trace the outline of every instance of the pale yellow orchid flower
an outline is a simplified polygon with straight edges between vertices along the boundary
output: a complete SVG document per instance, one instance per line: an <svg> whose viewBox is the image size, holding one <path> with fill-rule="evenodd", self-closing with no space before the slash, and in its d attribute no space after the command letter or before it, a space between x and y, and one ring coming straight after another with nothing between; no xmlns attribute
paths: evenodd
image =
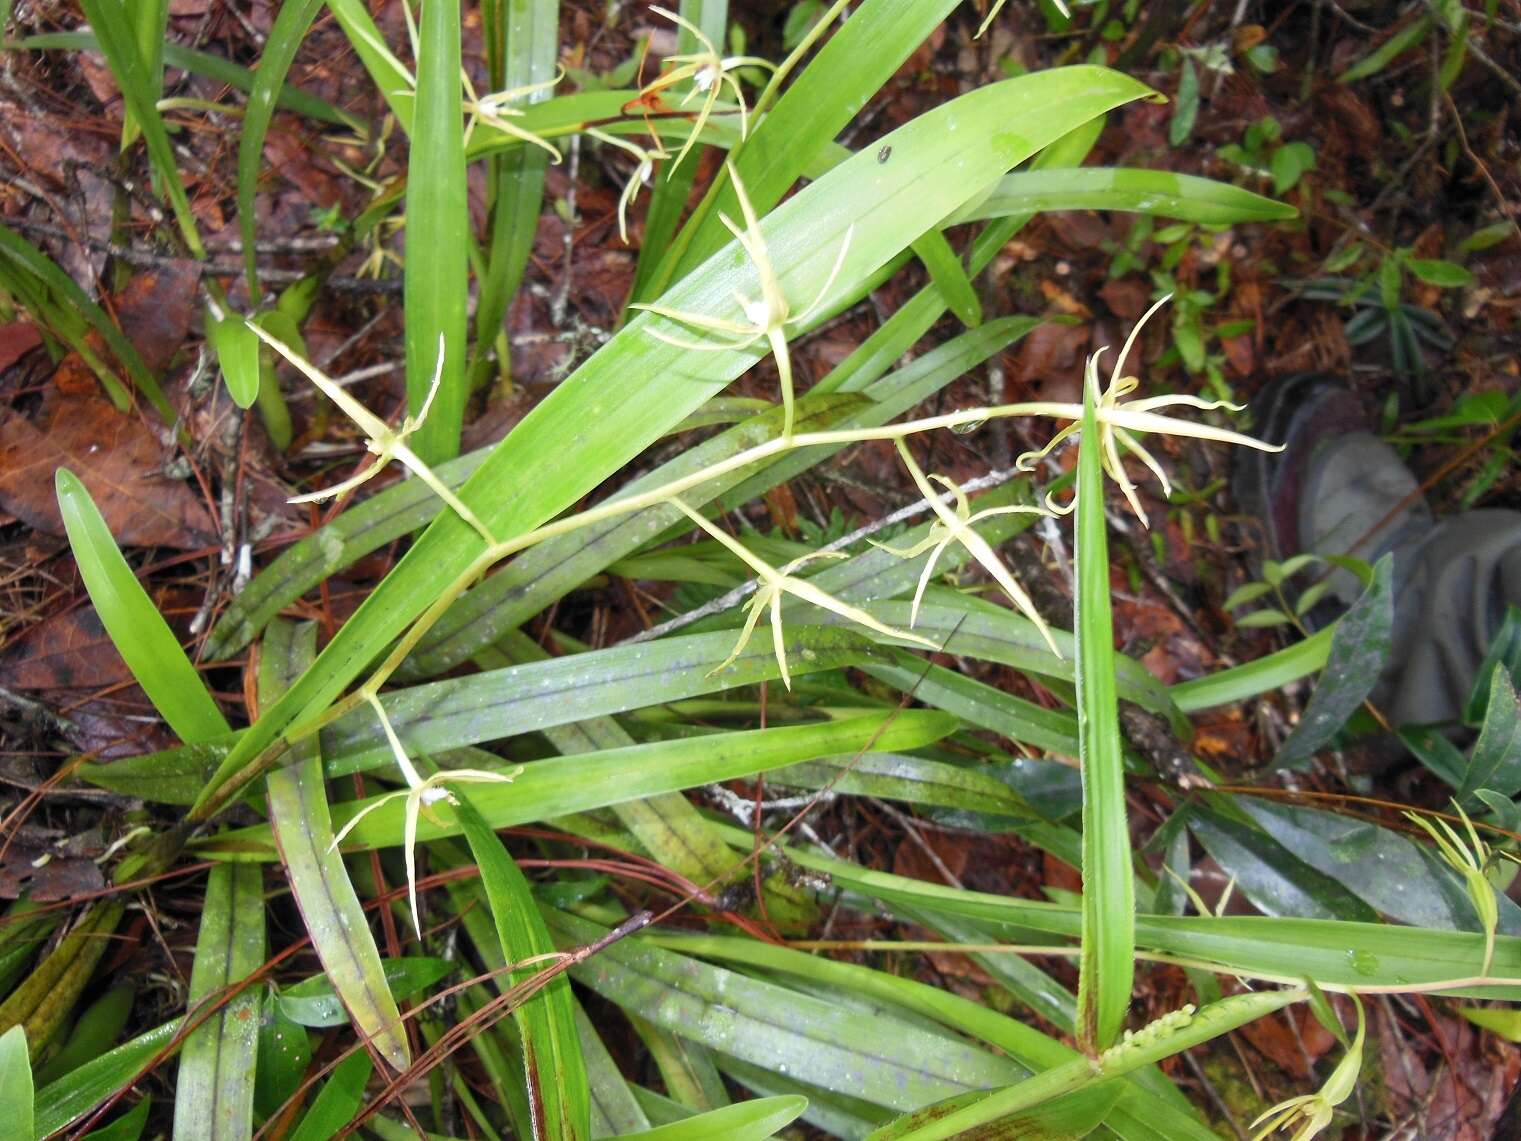
<svg viewBox="0 0 1521 1141"><path fill-rule="evenodd" d="M1335 1109L1352 1093L1361 1069L1365 1036L1365 1016L1361 1001L1354 993L1353 998L1357 1005L1358 1026L1354 1040L1324 1085L1317 1093L1291 1098L1270 1108L1251 1123L1256 1130L1250 1141L1259 1141L1280 1130L1294 1129L1291 1141L1309 1141L1332 1123Z"/></svg>
<svg viewBox="0 0 1521 1141"><path fill-rule="evenodd" d="M1169 395L1122 401L1140 385L1135 377L1122 375L1123 366L1144 324L1172 297L1168 294L1155 303L1139 320L1124 343L1106 389L1099 390L1098 359L1104 348L1092 355L1087 362L1085 382L1093 395L1104 471L1120 487L1137 518L1148 528L1150 524L1136 494L1136 486L1125 472L1120 449L1140 459L1161 484L1165 495L1171 493L1171 484L1160 464L1136 438L1136 433L1170 434L1239 445L1270 452L1283 451L1282 445L1270 445L1240 433L1158 414L1158 410L1179 405L1209 411L1223 408L1238 412L1244 408L1226 401L1209 400L1189 395ZM1023 470L1033 470L1035 464L1080 430L1083 411L1081 403L1035 402L1020 407L1026 414L1049 415L1070 421L1043 448L1020 456L1015 465ZM1073 502L1061 508L1048 498L1048 507L1063 513L1072 510Z"/></svg>
<svg viewBox="0 0 1521 1141"><path fill-rule="evenodd" d="M662 73L640 90L639 99L643 101L688 79L692 80L692 88L680 102L685 107L695 96L702 95L702 102L693 122L690 133L671 166L672 173L680 165L698 139L715 108L724 84L731 89L740 110L740 138L745 139L748 131L748 108L738 80L733 72L740 68L750 66L775 70L775 65L762 58L750 56L721 56L713 42L697 27L677 14L661 7L652 6L651 10L690 32L700 45L701 51L667 56Z"/></svg>
<svg viewBox="0 0 1521 1141"><path fill-rule="evenodd" d="M248 325L257 336L298 369L366 434L366 448L378 458L356 475L332 487L291 498L290 503L310 502L338 496L356 488L375 476L393 459L400 461L453 510L479 533L489 546L497 543L484 524L410 447L407 441L426 419L442 379L444 343L440 335L439 353L433 380L418 415L405 417L400 428L394 429L367 409L347 391L254 322Z"/></svg>
<svg viewBox="0 0 1521 1141"><path fill-rule="evenodd" d="M974 529L977 522L994 516L1020 513L1050 515L1048 510L1034 506L1016 505L991 508L972 514L967 496L958 484L939 473L926 476L912 456L904 440L899 438L894 443L916 485L936 516L936 521L922 540L910 547L901 549L880 543L872 544L902 558L915 558L929 550L933 552L924 566L912 601L910 627L915 625L925 590L939 558L953 542L961 544L988 572L1005 592L1019 611L1035 625L1054 654L1062 656L1048 627L1027 593L1007 569L987 541ZM951 492L955 501L954 511L942 501L942 493L930 485L932 479Z"/></svg>
<svg viewBox="0 0 1521 1141"><path fill-rule="evenodd" d="M364 696L378 717L394 758L409 787L376 798L362 808L336 834L329 848L333 851L365 817L384 805L399 798L405 800L403 838L404 854L410 906L415 929L421 938L421 930L418 906L415 850L419 813L427 813L434 822L439 823L431 810L433 805L443 802L453 805L458 803L445 785L452 783L493 783L510 782L524 770L522 765L497 772L473 769L446 770L424 779L406 753L379 700L373 693L365 692Z"/></svg>
<svg viewBox="0 0 1521 1141"><path fill-rule="evenodd" d="M469 114L464 133L464 140L467 147L477 123L483 123L503 133L543 149L549 153L555 163L559 163L562 158L561 152L545 139L514 124L508 116L521 116L525 112L512 105L538 92L552 89L563 79L564 71L558 68L552 79L478 97L467 73L461 71L462 83L467 96L466 104Z"/></svg>
<svg viewBox="0 0 1521 1141"><path fill-rule="evenodd" d="M762 295L757 300L738 293L734 295L746 320L741 321L688 312L656 304L637 304L632 306L705 331L731 334L733 340L696 342L674 337L652 327L649 334L664 342L684 349L705 351L744 350L765 337L777 361L784 412L782 440L792 437L795 414L793 378L786 328L806 323L821 306L841 269L854 229L848 229L829 274L810 306L794 316L771 261L756 213L732 164L727 165L739 202L745 224L743 230L722 213L719 220L730 230L757 270Z"/></svg>
<svg viewBox="0 0 1521 1141"><path fill-rule="evenodd" d="M1442 817L1428 818L1412 811L1405 811L1404 816L1425 831L1436 845L1444 861L1463 879L1466 890L1485 935L1485 951L1481 975L1487 976L1490 970L1495 944L1499 915L1496 891L1487 874L1494 856L1490 846L1480 838L1470 818L1460 805L1453 805L1466 830L1466 840Z"/></svg>
<svg viewBox="0 0 1521 1141"><path fill-rule="evenodd" d="M807 580L795 577L792 573L808 562L818 558L844 558L843 552L815 552L791 561L780 568L773 567L679 499L671 499L672 503L699 527L742 561L757 575L758 582L755 594L747 605L748 615L739 638L729 656L711 672L717 674L736 659L750 639L762 613L769 608L773 635L773 647L783 684L790 690L791 684L783 634L782 597L788 594L832 612L882 635L918 643L930 649L936 648L933 643L917 635L897 630L880 622L869 614L834 597Z"/></svg>
<svg viewBox="0 0 1521 1141"><path fill-rule="evenodd" d="M645 148L627 139L612 135L595 128L588 128L585 133L603 142L623 150L633 156L637 161L636 167L625 184L619 200L618 215L620 238L628 245L627 212L636 198L641 186L648 185L652 180L654 164L670 157L659 142L652 148Z"/></svg>

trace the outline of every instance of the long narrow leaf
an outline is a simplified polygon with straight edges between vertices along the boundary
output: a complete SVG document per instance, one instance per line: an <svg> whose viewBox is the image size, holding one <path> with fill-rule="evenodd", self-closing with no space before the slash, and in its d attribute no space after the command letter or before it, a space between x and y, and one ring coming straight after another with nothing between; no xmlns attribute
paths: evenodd
<svg viewBox="0 0 1521 1141"><path fill-rule="evenodd" d="M250 92L239 141L237 164L237 193L239 229L244 251L245 272L251 297L257 300L260 296L255 238L257 214L254 201L265 138L276 107L277 100L294 57L324 0L292 0L280 7L266 39Z"/></svg>
<svg viewBox="0 0 1521 1141"><path fill-rule="evenodd" d="M120 553L101 514L82 483L67 468L59 468L55 480L60 509L75 559L102 624L143 690L175 733L190 744L227 732L228 725L174 635Z"/></svg>
<svg viewBox="0 0 1521 1141"><path fill-rule="evenodd" d="M269 773L267 783L271 831L302 917L327 977L359 1031L396 1070L404 1069L410 1062L410 1052L397 1006L366 916L339 853L332 849L333 833L320 752L315 741L309 739L295 746L290 763ZM316 627L278 621L270 626L261 657L260 699L273 701L308 664L315 653Z"/></svg>
<svg viewBox="0 0 1521 1141"><path fill-rule="evenodd" d="M1077 581L1075 595L1077 711L1083 795L1083 921L1078 997L1078 1041L1090 1054L1108 1048L1119 1035L1130 1001L1134 968L1134 898L1130 840L1125 800L1123 757L1120 742L1101 446L1096 413L1096 365L1089 363L1090 384L1085 384L1081 444L1078 460L1075 557Z"/></svg>
<svg viewBox="0 0 1521 1141"><path fill-rule="evenodd" d="M256 865L218 865L211 869L199 922L196 950L187 999L193 1009L199 1003L215 1003L217 1008L188 1035L182 1048L176 1085L174 1131L175 1140L199 1138L227 1141L248 1137L253 1127L255 1062L261 991L253 986L224 1001L220 993L262 966L265 955L265 916L261 869Z"/></svg>
<svg viewBox="0 0 1521 1141"><path fill-rule="evenodd" d="M404 268L406 385L410 415L417 416L431 397L431 411L414 436L413 448L428 463L453 458L458 452L467 389L465 367L469 229L461 86L460 7L456 0L436 0L423 6L420 31L417 100L410 142L406 212L407 255Z"/></svg>
<svg viewBox="0 0 1521 1141"><path fill-rule="evenodd" d="M579 756L545 759L528 764L512 784L483 784L471 788L472 803L494 829L595 809L628 800L746 776L805 760L868 749L897 750L917 748L941 738L956 728L953 719L935 711L912 711L855 717L842 721L728 733L638 745ZM393 800L369 812L351 831L345 844L356 849L399 845L402 841L402 806ZM254 826L203 841L206 850L267 857L270 844L267 826ZM417 834L420 842L460 833L445 807L436 807L437 823L421 817ZM346 802L335 814L337 823L345 824L370 806L373 801Z"/></svg>
<svg viewBox="0 0 1521 1141"><path fill-rule="evenodd" d="M568 977L562 974L516 1006L512 1012L521 1032L525 1077L537 1137L572 1140L590 1137L590 1100L586 1068L581 1053ZM503 951L511 962L534 960L553 953L555 948L530 892L529 884L497 836L472 805L469 795L459 792L455 812L480 871L481 882ZM510 974L510 983L524 982L541 968L536 963Z"/></svg>

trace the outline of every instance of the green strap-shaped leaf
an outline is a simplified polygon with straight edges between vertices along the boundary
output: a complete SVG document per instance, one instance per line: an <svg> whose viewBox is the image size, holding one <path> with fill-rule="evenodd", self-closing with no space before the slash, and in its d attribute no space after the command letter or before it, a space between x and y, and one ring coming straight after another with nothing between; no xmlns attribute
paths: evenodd
<svg viewBox="0 0 1521 1141"><path fill-rule="evenodd" d="M1096 414L1096 370L1090 362L1090 383L1085 384L1081 444L1078 460L1075 552L1076 702L1082 775L1083 897L1077 1031L1079 1043L1091 1053L1108 1048L1120 1034L1129 1005L1134 972L1134 884L1119 723L1106 518L1105 514L1101 439Z"/></svg>
<svg viewBox="0 0 1521 1141"><path fill-rule="evenodd" d="M761 225L773 264L789 297L813 297L827 281L848 230L852 236L836 286L840 295L1013 166L1075 126L1149 92L1142 84L1103 69L1079 67L1044 72L983 87L911 121L888 136L898 161L880 165L872 154L856 155L775 209ZM465 486L460 496L497 537L519 535L580 498L753 363L760 350L690 353L648 335L662 318L642 313L526 416ZM226 760L192 811L192 819L226 792L221 785L299 718L319 714L416 616L439 598L482 551L483 542L467 523L446 514L438 519L325 648L314 668L261 717ZM719 312L732 305L734 291L755 293L756 272L734 243L668 291L662 302L687 311ZM570 446L589 463L563 464Z"/></svg>
<svg viewBox="0 0 1521 1141"><path fill-rule="evenodd" d="M537 1135L555 1141L590 1138L590 1102L586 1066L582 1058L568 978L563 973L515 1006L512 1012L521 1032L525 1079ZM462 788L456 792L455 815L469 843L501 945L510 962L518 962L553 954L555 947L540 916L526 880L496 834L472 805L471 798ZM523 983L544 967L541 960L510 974L511 984Z"/></svg>
<svg viewBox="0 0 1521 1141"><path fill-rule="evenodd" d="M470 230L463 131L459 4L453 0L423 6L419 31L417 97L410 143L405 219L408 251L404 267L406 385L409 413L417 417L433 392L430 412L413 437L412 448L428 464L457 455L467 392L465 366Z"/></svg>
<svg viewBox="0 0 1521 1141"><path fill-rule="evenodd" d="M0 1105L6 1108L7 1129L14 1129L16 1137L30 1140L34 1135L34 1092L27 1040L23 1028L17 1024L0 1036Z"/></svg>
<svg viewBox="0 0 1521 1141"><path fill-rule="evenodd" d="M637 1138L653 1141L764 1141L799 1117L807 1107L807 1099L800 1096L781 1096L751 1100L713 1110L684 1120L637 1133L621 1135L622 1141L633 1141Z"/></svg>
<svg viewBox="0 0 1521 1141"><path fill-rule="evenodd" d="M369 1053L357 1051L341 1061L318 1092L311 1105L289 1136L289 1141L329 1141L351 1122L363 1104L365 1088L373 1069Z"/></svg>
<svg viewBox="0 0 1521 1141"><path fill-rule="evenodd" d="M404 745L413 753L438 754L477 742L492 741L610 714L769 681L780 675L769 631L759 635L720 673L713 673L733 645L733 633L726 631L670 639L655 645L622 646L508 667L386 693L381 702ZM98 785L160 802L189 803L197 795L211 771L236 747L241 735L229 733L209 742L103 764L81 766L81 775ZM383 738L376 739L374 714L367 706L334 722L319 737L328 777L392 764L394 757ZM788 654L799 674L870 662L881 655L862 635L850 630L800 626L786 630Z"/></svg>
<svg viewBox="0 0 1521 1141"><path fill-rule="evenodd" d="M294 746L291 762L267 775L271 832L306 927L326 975L360 1033L398 1071L411 1063L405 1029L364 911L339 854L332 848L333 834L320 753L315 741L308 739ZM260 700L272 700L310 663L315 651L316 627L277 621L269 627L260 661Z"/></svg>
<svg viewBox="0 0 1521 1141"><path fill-rule="evenodd" d="M717 968L636 939L624 939L609 946L570 970L576 979L605 998L677 1034L695 1039L713 1049L888 1108L911 1109L966 1090L1004 1084L1026 1073L1023 1067L915 1022L883 1012L870 1014L732 971ZM561 945L585 945L606 931L600 926L558 911L545 914Z"/></svg>
<svg viewBox="0 0 1521 1141"><path fill-rule="evenodd" d="M918 748L944 737L956 728L954 720L939 712L911 710L859 716L832 722L715 734L694 738L655 742L571 757L543 759L527 765L511 784L483 784L471 788L471 802L494 829L600 808L630 800L746 776L806 760L867 749L888 751ZM351 831L344 845L357 849L400 845L402 841L402 805L393 800L368 813ZM266 859L270 843L267 825L229 832L203 841L204 848ZM418 827L419 842L460 833L446 806L435 807L437 822L421 817ZM341 827L374 801L347 801L334 815Z"/></svg>
<svg viewBox="0 0 1521 1141"><path fill-rule="evenodd" d="M254 1126L254 1083L261 989L249 986L228 1000L221 993L262 966L265 955L265 909L260 866L223 864L211 868L199 921L196 950L187 998L192 1011L201 1003L212 1003L216 1009L188 1035L182 1047L175 1094L174 1136L177 1141L204 1138L220 1141L248 1138Z"/></svg>
<svg viewBox="0 0 1521 1141"><path fill-rule="evenodd" d="M36 1096L35 1136L46 1137L65 1129L120 1089L134 1083L165 1048L171 1048L184 1019L176 1019L137 1037L41 1089Z"/></svg>
<svg viewBox="0 0 1521 1141"><path fill-rule="evenodd" d="M1209 225L1287 220L1298 216L1295 207L1229 184L1190 175L1144 169L1099 167L1064 170L1035 170L1015 172L1003 177L988 197L962 209L948 224L1055 210L1089 209L1123 211L1165 217Z"/></svg>
<svg viewBox="0 0 1521 1141"><path fill-rule="evenodd" d="M1136 918L1136 946L1218 965L1226 971L1290 984L1311 977L1324 989L1443 988L1454 994L1513 1000L1521 996L1521 937L1503 936L1496 938L1489 984L1478 983L1486 952L1483 934L1368 923L1255 916L1183 917L1142 914ZM947 887L859 867L800 846L781 845L790 860L829 875L834 884L888 902L1059 935L1076 937L1082 924L1080 908ZM715 823L735 850L748 852L754 844L750 831Z"/></svg>
<svg viewBox="0 0 1521 1141"><path fill-rule="evenodd" d="M55 480L59 505L74 558L101 622L135 678L173 731L189 744L227 733L227 723L174 635L120 553L101 514L83 484L68 469L59 468Z"/></svg>

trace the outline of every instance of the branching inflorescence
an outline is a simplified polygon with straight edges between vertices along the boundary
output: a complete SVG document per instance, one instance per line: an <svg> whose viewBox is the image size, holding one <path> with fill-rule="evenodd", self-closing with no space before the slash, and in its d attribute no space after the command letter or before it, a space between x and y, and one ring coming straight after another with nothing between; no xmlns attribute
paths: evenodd
<svg viewBox="0 0 1521 1141"><path fill-rule="evenodd" d="M303 372L363 430L376 462L336 487L301 498L312 499L350 491L378 473L393 458L402 462L480 536L485 548L458 580L417 620L359 690L292 735L300 736L363 702L376 712L406 787L366 804L339 834L340 841L366 815L390 799L405 798L404 844L416 922L414 849L418 814L451 800L447 783L511 780L518 771L449 770L424 779L411 762L385 716L377 693L416 643L467 586L496 563L539 542L610 518L661 505L678 510L755 574L757 585L735 647L714 672L732 663L750 639L763 614L769 612L779 676L790 690L791 680L782 623L784 595L824 609L877 635L935 649L926 638L882 623L859 605L837 597L798 573L811 561L841 555L815 551L776 568L693 508L684 497L721 476L802 447L893 440L912 480L936 516L927 537L906 549L884 548L904 558L931 553L919 578L909 619L913 627L928 583L944 551L956 543L981 565L1059 657L1056 641L1025 590L975 527L996 514L1066 512L1047 497L1047 507L1005 506L974 512L963 490L946 476L924 474L905 443L907 437L943 428L964 429L994 418L1047 417L1066 422L1046 447L1020 459L1027 469L1077 432L1084 408L1078 403L1033 402L972 409L874 428L793 434L794 397L786 331L811 315L829 292L844 261L849 232L822 288L806 310L794 317L770 260L758 221L741 181L730 167L745 226L723 219L759 275L761 295L756 301L737 294L746 322L651 305L642 307L662 317L736 338L726 342L685 342L652 327L649 335L684 348L701 351L745 348L765 336L777 359L785 414L781 436L657 488L601 504L507 539L498 539L408 446L407 439L426 415L431 400L394 430L305 360L255 326L256 333ZM1181 405L1206 410L1230 406L1189 396L1163 396L1125 401L1139 381L1120 374L1141 327L1163 302L1157 302L1130 334L1104 391L1099 390L1096 353L1088 362L1085 379L1096 408L1104 466L1142 522L1146 518L1123 464L1122 450L1138 458L1168 488L1165 471L1137 439L1143 433L1179 435L1270 450L1279 450L1233 431L1162 415L1159 410ZM641 168L663 156L663 152L642 152ZM948 490L955 506L947 505L932 481Z"/></svg>

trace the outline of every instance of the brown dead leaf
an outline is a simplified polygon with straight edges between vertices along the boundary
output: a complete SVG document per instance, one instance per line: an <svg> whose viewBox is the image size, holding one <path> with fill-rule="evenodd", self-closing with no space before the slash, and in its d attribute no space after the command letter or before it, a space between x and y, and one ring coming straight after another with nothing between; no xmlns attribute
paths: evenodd
<svg viewBox="0 0 1521 1141"><path fill-rule="evenodd" d="M1089 329L1078 325L1045 324L1033 329L1021 342L1008 380L1029 384L1069 377L1081 380L1083 356L1089 345Z"/></svg>
<svg viewBox="0 0 1521 1141"><path fill-rule="evenodd" d="M0 372L8 369L34 348L42 344L41 337L34 325L27 321L16 321L6 324L0 325Z"/></svg>
<svg viewBox="0 0 1521 1141"><path fill-rule="evenodd" d="M72 747L104 759L135 754L168 746L173 740L111 642L93 608L87 605L58 613L28 630L0 655L0 684L11 689L34 692L43 704L66 719L70 727L66 734ZM161 609L168 603L190 604L188 598L158 598Z"/></svg>
<svg viewBox="0 0 1521 1141"><path fill-rule="evenodd" d="M0 859L0 899L18 899L24 891L29 898L38 901L51 901L69 899L100 890L105 886L104 876L93 860L82 857L60 857L34 846L16 843L9 845Z"/></svg>
<svg viewBox="0 0 1521 1141"><path fill-rule="evenodd" d="M116 310L123 330L153 374L161 376L184 343L194 317L200 268L193 261L179 260L136 274L116 300Z"/></svg>
<svg viewBox="0 0 1521 1141"><path fill-rule="evenodd" d="M1134 321L1144 313L1151 300L1151 290L1147 283L1138 277L1126 277L1108 281L1099 289L1099 294L1111 311L1118 317L1126 321Z"/></svg>
<svg viewBox="0 0 1521 1141"><path fill-rule="evenodd" d="M55 495L55 471L62 466L68 466L88 488L118 543L124 546L164 546L191 550L213 542L214 526L208 511L190 485L162 474L168 451L138 416L121 413L99 393L97 385L84 394L51 394L35 425L13 414L0 425L0 505L36 529L55 535L64 533Z"/></svg>

